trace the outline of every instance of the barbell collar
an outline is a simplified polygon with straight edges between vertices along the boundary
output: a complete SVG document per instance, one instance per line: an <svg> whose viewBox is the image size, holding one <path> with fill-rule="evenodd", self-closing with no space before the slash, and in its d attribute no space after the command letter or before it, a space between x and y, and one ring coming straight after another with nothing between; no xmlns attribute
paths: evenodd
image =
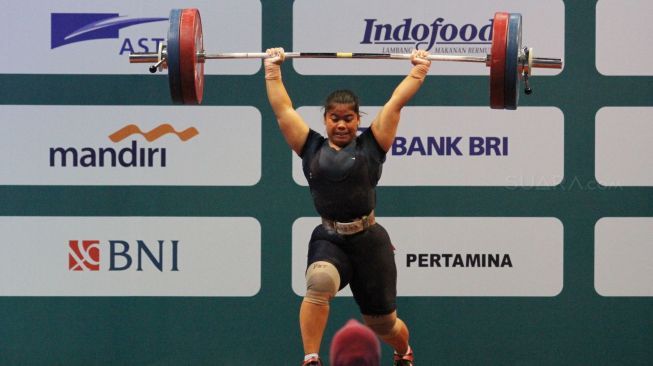
<svg viewBox="0 0 653 366"><path fill-rule="evenodd" d="M155 64L151 66L150 66L149 70L151 73L155 73L157 71L161 71L163 64L167 61L165 60L167 59L163 58L160 60Z"/></svg>

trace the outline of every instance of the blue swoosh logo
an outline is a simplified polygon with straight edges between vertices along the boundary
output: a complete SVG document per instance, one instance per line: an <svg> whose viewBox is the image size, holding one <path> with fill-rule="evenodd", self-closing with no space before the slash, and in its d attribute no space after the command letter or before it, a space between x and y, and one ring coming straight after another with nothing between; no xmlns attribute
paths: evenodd
<svg viewBox="0 0 653 366"><path fill-rule="evenodd" d="M98 39L115 39L119 38L119 30L126 27L141 24L168 20L168 18L127 18L116 13L51 13L51 49L63 46L72 43Z"/></svg>

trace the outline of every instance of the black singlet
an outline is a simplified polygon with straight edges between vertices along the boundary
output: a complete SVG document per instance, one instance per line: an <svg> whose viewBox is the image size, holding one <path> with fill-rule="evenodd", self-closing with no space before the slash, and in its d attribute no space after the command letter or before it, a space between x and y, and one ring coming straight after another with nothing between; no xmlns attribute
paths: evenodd
<svg viewBox="0 0 653 366"><path fill-rule="evenodd" d="M348 222L368 214L376 205L376 195L375 188L382 173L382 165L385 160L386 154L381 148L374 137L371 128L368 128L349 144L340 150L336 150L329 146L328 140L314 130L310 130L300 156L302 160L303 172L309 184L315 207L320 216L337 221Z"/></svg>

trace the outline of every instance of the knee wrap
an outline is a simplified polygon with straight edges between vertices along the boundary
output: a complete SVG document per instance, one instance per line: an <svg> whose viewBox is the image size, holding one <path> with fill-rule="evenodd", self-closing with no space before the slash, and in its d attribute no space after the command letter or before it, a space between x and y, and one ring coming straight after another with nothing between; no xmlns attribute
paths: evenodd
<svg viewBox="0 0 653 366"><path fill-rule="evenodd" d="M318 261L310 265L306 273L306 282L307 290L304 300L311 303L319 305L328 305L330 299L336 295L340 285L340 276L335 266L329 262L323 261Z"/></svg>
<svg viewBox="0 0 653 366"><path fill-rule="evenodd" d="M397 318L396 311L386 315L375 316L367 315L363 315L364 320L367 326L371 328L376 334L383 338L386 337L393 337L399 333L401 326Z"/></svg>

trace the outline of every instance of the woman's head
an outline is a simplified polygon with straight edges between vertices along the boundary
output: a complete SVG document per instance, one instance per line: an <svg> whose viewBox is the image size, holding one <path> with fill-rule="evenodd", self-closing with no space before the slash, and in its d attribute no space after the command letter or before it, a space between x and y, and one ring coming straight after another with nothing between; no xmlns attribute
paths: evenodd
<svg viewBox="0 0 653 366"><path fill-rule="evenodd" d="M343 147L350 143L355 138L360 121L359 104L359 100L357 96L349 90L338 90L331 93L327 98L324 105L324 119L326 131L329 141L338 146Z"/></svg>
<svg viewBox="0 0 653 366"><path fill-rule="evenodd" d="M352 111L359 115L359 97L350 90L336 90L327 96L326 100L323 107L325 118L328 111L338 104L347 105L351 106Z"/></svg>

